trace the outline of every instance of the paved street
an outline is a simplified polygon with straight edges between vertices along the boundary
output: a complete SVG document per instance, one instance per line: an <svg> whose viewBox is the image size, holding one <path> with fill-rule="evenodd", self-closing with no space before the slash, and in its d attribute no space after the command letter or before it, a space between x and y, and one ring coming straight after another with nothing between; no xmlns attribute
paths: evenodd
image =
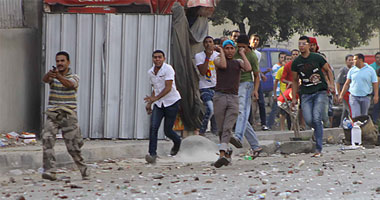
<svg viewBox="0 0 380 200"><path fill-rule="evenodd" d="M235 155L231 166L216 169L209 164L217 155L208 156L210 161L185 163L180 161L195 161L195 158L175 157L176 158L162 156L155 165L146 164L143 158L139 158L124 160L106 160L100 163L92 163L92 176L90 181L81 180L79 172L68 168L61 168L60 181L53 182L40 179L40 173L34 170L15 170L1 177L1 199L16 199L22 196L26 199L261 199L380 199L380 164L380 148L359 150L352 150L340 151L340 145L326 146L324 156L320 158L311 158L310 154L284 155L276 154L266 157L260 157L255 160L244 160L242 155Z"/></svg>

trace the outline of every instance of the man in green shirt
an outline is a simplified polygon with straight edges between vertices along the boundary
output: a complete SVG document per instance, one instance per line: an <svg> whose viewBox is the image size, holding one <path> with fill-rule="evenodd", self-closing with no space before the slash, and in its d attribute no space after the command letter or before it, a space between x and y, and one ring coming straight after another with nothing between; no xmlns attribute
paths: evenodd
<svg viewBox="0 0 380 200"><path fill-rule="evenodd" d="M377 52L375 55L375 62L374 62L371 64L369 65L376 71L378 69L380 69L380 52Z"/></svg>
<svg viewBox="0 0 380 200"><path fill-rule="evenodd" d="M380 100L379 102L375 104L372 112L372 120L375 122L377 122L379 116L380 108ZM371 64L370 65L377 73L380 69L380 52L377 52L375 55L375 62L374 62ZM380 93L380 89L379 87L379 91Z"/></svg>
<svg viewBox="0 0 380 200"><path fill-rule="evenodd" d="M257 137L255 132L248 120L251 108L251 97L252 93L258 99L258 90L260 82L259 76L259 72L258 61L256 54L249 46L249 36L241 34L236 41L239 49L245 49L245 54L252 67L252 71L245 72L241 72L239 88L238 94L239 98L239 111L238 118L236 124L235 133L236 137L231 137L231 143L240 149L242 147L241 142L244 134L251 147L253 153L257 155L262 149L259 145ZM233 59L240 59L242 58L240 54L236 53ZM254 77L253 80L252 73Z"/></svg>

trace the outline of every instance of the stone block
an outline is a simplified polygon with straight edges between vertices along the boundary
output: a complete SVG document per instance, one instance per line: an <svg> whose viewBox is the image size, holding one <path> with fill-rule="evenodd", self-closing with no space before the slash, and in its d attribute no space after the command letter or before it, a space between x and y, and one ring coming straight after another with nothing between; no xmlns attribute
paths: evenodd
<svg viewBox="0 0 380 200"><path fill-rule="evenodd" d="M313 142L309 141L285 141L280 143L279 151L284 154L299 153L309 153L314 152L315 148Z"/></svg>

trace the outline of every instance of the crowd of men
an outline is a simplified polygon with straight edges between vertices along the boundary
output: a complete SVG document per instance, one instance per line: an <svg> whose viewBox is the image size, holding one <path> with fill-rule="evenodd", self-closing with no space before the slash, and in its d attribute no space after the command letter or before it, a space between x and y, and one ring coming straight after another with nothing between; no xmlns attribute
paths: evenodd
<svg viewBox="0 0 380 200"><path fill-rule="evenodd" d="M302 129L313 128L316 145L316 151L312 157L320 157L322 152L323 132L323 127L333 127L333 104L344 103L341 122L344 116L351 119L363 115L367 115L371 99L375 105L372 117L377 121L379 108L378 97L378 78L380 71L380 52L375 55L376 61L369 66L365 61L363 54L347 55L346 60L347 65L339 71L337 80L335 80L333 69L329 64L325 55L319 51L319 47L316 38L304 36L300 37L298 43L298 49L293 49L289 55L284 52L279 52L278 61L271 69L261 72L259 66L261 54L257 49L261 38L255 34L249 37L237 31L233 31L230 38L225 37L213 39L208 35L203 43L206 50L195 55L197 69L200 73L200 80L199 84L201 96L207 110L202 121L202 125L199 129L199 134L204 136L208 122L214 115L216 119L217 134L220 138L220 157L214 164L215 168L230 164L232 149L228 146L229 142L237 148L242 148L243 135L251 146L251 154L254 160L262 150L259 144L254 127L249 119L253 114L251 108L252 103L260 104L259 109L262 130L269 130L274 126L276 117L279 116L280 130L285 130L285 121L287 121L287 130L293 130L290 114L293 110L298 112L298 119ZM273 77L273 102L267 119L266 115L264 96L259 82L266 81L265 73L271 73ZM238 63L232 64L234 60L240 62L240 77L235 73L239 68ZM247 71L248 67L243 67L249 65L251 69ZM205 88L205 82L210 84ZM214 121L211 127L215 127Z"/></svg>
<svg viewBox="0 0 380 200"><path fill-rule="evenodd" d="M261 54L257 49L260 42L260 36L255 34L248 36L237 31L233 31L230 38L224 37L215 39L208 35L203 41L204 50L195 55L195 61L196 67L199 72L199 91L206 110L203 117L201 125L198 129L199 135L205 135L209 121L211 121L211 131L219 136L220 140L218 160L213 165L217 168L231 164L232 150L229 143L241 149L244 135L251 148L251 154L254 160L262 152L254 127L251 123L252 111L252 102L258 103L262 130L269 130L273 125L278 114L280 119L280 129L285 131L285 119L289 120L287 129L293 129L289 114L296 111L302 128L313 128L316 145L316 151L313 157L321 156L323 145L323 131L324 125L331 123L333 103L343 103L344 110L341 120L346 116L354 119L359 116L368 115L368 110L372 99L375 106L371 117L377 123L380 106L378 99L379 88L378 81L380 74L380 52L375 54L376 61L370 65L366 64L364 54L347 55L345 59L347 65L341 68L335 82L332 68L328 63L324 54L320 53L316 38L301 36L298 41L298 49L293 49L290 55L279 53L279 61L271 69L261 72L259 66ZM56 172L54 147L56 135L60 128L69 153L79 169L83 179L89 179L90 173L81 153L83 142L77 118L77 92L79 85L79 77L70 70L70 55L66 52L57 52L56 57L57 66L47 72L42 80L50 86L48 108L46 112L47 117L42 134L44 179L56 180ZM176 88L175 79L175 72L172 66L165 62L165 52L156 49L152 54L153 65L148 71L150 82L152 86L152 93L145 97L147 115L151 115L148 153L145 158L148 163L155 163L157 158L157 138L159 126L164 118L164 134L174 142L169 155L175 156L181 148L181 137L172 129L179 109L180 94ZM273 96L273 101L268 119L266 119L265 102L260 82L266 80L265 73L271 73L274 79Z"/></svg>

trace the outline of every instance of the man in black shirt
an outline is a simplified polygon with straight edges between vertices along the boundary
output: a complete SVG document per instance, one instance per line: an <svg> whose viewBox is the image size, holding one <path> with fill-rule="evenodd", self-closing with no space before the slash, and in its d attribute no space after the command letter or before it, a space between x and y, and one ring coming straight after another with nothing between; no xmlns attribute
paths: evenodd
<svg viewBox="0 0 380 200"><path fill-rule="evenodd" d="M301 54L293 62L291 68L293 77L292 90L292 96L295 97L299 90L301 97L301 104L305 121L310 127L314 128L314 133L316 140L316 153L312 156L317 157L321 156L323 137L323 133L322 118L324 110L324 105L328 102L327 93L328 89L335 92L335 86L327 83L323 71L324 70L328 76L329 80L333 80L333 75L331 69L325 59L319 54L310 52L310 41L308 36L301 36L298 44ZM292 104L294 107L297 103L297 99L293 97ZM301 78L301 83L299 86L299 81Z"/></svg>

